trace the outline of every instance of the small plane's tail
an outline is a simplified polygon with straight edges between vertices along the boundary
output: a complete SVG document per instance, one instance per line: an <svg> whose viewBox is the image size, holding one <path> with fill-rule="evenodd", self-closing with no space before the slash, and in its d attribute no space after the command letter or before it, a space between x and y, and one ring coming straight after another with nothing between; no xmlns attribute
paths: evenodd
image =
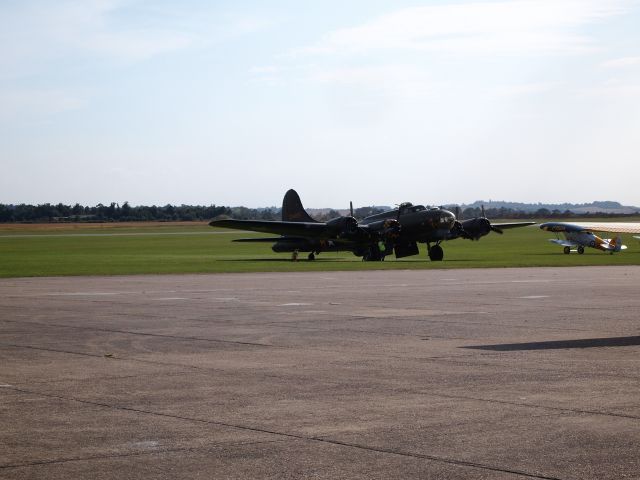
<svg viewBox="0 0 640 480"><path fill-rule="evenodd" d="M618 252L622 250L622 249L626 249L626 246L622 244L622 240L620 236L618 236L610 242L610 246L612 247L614 252Z"/></svg>
<svg viewBox="0 0 640 480"><path fill-rule="evenodd" d="M295 190L291 189L286 192L283 200L282 209L282 220L292 222L304 222L319 223L311 217L310 217L303 207L302 203L299 196Z"/></svg>

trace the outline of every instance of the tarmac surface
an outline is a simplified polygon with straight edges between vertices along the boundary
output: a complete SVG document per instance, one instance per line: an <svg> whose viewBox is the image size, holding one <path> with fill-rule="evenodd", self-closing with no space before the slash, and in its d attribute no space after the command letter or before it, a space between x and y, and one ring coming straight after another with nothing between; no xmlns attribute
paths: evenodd
<svg viewBox="0 0 640 480"><path fill-rule="evenodd" d="M580 267L572 268L335 272L0 279L0 477L4 479L264 478L435 479L640 479L640 267Z"/></svg>

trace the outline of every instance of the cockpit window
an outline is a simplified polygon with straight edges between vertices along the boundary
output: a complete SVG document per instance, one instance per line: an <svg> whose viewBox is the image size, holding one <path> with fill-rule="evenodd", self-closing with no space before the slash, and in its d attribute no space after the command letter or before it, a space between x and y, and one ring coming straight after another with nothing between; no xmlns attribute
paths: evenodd
<svg viewBox="0 0 640 480"><path fill-rule="evenodd" d="M424 206L420 205L415 205L417 206L413 206L410 210L412 212L417 212L422 211L427 209Z"/></svg>

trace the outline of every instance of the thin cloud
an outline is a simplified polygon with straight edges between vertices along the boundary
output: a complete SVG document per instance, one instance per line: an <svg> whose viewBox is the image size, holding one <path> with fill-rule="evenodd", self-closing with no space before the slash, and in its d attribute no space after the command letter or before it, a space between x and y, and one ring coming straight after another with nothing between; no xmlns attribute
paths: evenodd
<svg viewBox="0 0 640 480"><path fill-rule="evenodd" d="M580 27L623 13L628 2L623 0L604 2L593 0L514 0L503 2L467 3L408 8L385 15L359 26L336 30L328 33L316 44L293 51L293 55L332 54L365 54L373 51L388 50L436 51L450 53L495 54L551 53L574 54L592 51L597 48L592 38L579 32Z"/></svg>
<svg viewBox="0 0 640 480"><path fill-rule="evenodd" d="M86 0L82 2L25 2L0 7L0 13L5 19L5 27L0 35L0 75L18 77L22 74L31 74L45 68L47 63L72 58L77 60L81 56L92 59L99 58L117 61L139 61L161 54L182 49L190 45L192 41L190 34L179 29L165 26L162 21L145 23L141 25L122 25L117 18L129 6L129 2L110 0Z"/></svg>
<svg viewBox="0 0 640 480"><path fill-rule="evenodd" d="M0 92L0 121L20 121L35 115L39 117L46 115L52 115L68 111L80 109L86 107L86 100L75 94L63 90L55 89L15 89L11 90L5 90Z"/></svg>
<svg viewBox="0 0 640 480"><path fill-rule="evenodd" d="M509 85L498 88L496 94L500 96L512 97L517 96L541 94L550 92L562 86L563 84L559 82L539 82L535 83L528 83L516 85Z"/></svg>
<svg viewBox="0 0 640 480"><path fill-rule="evenodd" d="M359 91L378 92L393 96L399 99L408 99L427 98L435 95L435 90L442 87L442 85L436 85L430 74L417 66L401 64L386 65L355 67L321 68L314 68L308 74L307 80L319 84L343 86L355 88Z"/></svg>
<svg viewBox="0 0 640 480"><path fill-rule="evenodd" d="M635 57L626 57L615 59L609 60L600 65L605 68L625 68L637 66L640 66L640 56Z"/></svg>
<svg viewBox="0 0 640 480"><path fill-rule="evenodd" d="M640 84L628 83L623 83L616 81L609 81L602 85L589 88L581 89L578 93L583 96L590 97L604 97L631 100L640 100Z"/></svg>

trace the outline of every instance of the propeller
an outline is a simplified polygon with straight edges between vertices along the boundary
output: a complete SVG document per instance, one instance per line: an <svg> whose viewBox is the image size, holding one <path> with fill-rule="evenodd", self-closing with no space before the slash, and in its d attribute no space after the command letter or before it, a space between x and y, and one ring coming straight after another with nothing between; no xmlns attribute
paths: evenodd
<svg viewBox="0 0 640 480"><path fill-rule="evenodd" d="M354 216L353 203L354 202L350 201L350 216L352 217Z"/></svg>
<svg viewBox="0 0 640 480"><path fill-rule="evenodd" d="M478 240L482 237L492 232L503 234L503 230L492 225L490 220L486 217L486 213L484 205L481 205L481 216L470 219L469 220L459 221L460 225L457 232L454 232L454 234L473 240ZM459 208L456 208L456 212L458 212Z"/></svg>
<svg viewBox="0 0 640 480"><path fill-rule="evenodd" d="M502 229L493 226L486 216L485 212L485 208L484 205L481 205L481 212L482 218L486 220L487 224L488 224L489 230L499 234L503 234L504 233Z"/></svg>

